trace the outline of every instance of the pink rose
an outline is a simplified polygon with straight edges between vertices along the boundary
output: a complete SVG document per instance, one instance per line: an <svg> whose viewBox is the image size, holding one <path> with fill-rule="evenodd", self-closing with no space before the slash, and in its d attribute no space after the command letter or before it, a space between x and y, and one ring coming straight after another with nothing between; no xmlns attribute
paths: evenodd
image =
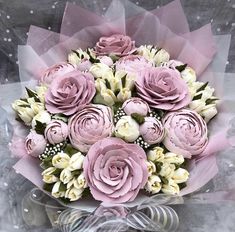
<svg viewBox="0 0 235 232"><path fill-rule="evenodd" d="M116 70L123 70L127 72L128 73L139 73L139 72L144 70L153 66L152 63L151 63L142 56L136 55L131 55L123 57L117 61L115 67L116 65Z"/></svg>
<svg viewBox="0 0 235 232"><path fill-rule="evenodd" d="M186 158L190 158L194 155L198 155L202 153L206 147L208 142L207 127L206 123L199 114L195 112L190 110L185 109L179 111L168 113L165 117L163 122L166 132L166 136L163 141L163 143L168 150L177 154L181 154Z"/></svg>
<svg viewBox="0 0 235 232"><path fill-rule="evenodd" d="M140 98L134 97L127 100L123 103L122 108L125 113L130 116L131 114L136 113L140 115L145 116L150 112L150 109L147 103L143 100Z"/></svg>
<svg viewBox="0 0 235 232"><path fill-rule="evenodd" d="M113 65L113 60L108 56L101 56L96 58L99 59L101 63L106 65L110 67L111 66Z"/></svg>
<svg viewBox="0 0 235 232"><path fill-rule="evenodd" d="M138 95L148 103L152 108L165 110L172 111L180 109L188 105L191 100L187 85L181 77L179 72L165 67L158 67L154 68L150 68L145 70L138 75L136 81L136 86Z"/></svg>
<svg viewBox="0 0 235 232"><path fill-rule="evenodd" d="M125 56L131 54L136 50L135 46L135 42L131 40L132 39L128 36L118 34L107 37L101 37L99 40L96 44L95 48L95 52L99 55L110 55Z"/></svg>
<svg viewBox="0 0 235 232"><path fill-rule="evenodd" d="M52 120L47 126L44 133L45 137L48 141L49 143L54 145L62 142L65 141L68 136L68 128L67 124L60 120Z"/></svg>
<svg viewBox="0 0 235 232"><path fill-rule="evenodd" d="M80 110L85 106L90 103L95 94L96 90L95 89L95 85L93 76L89 73L83 73L79 71L74 71L67 74L62 77L56 78L51 84L45 96L46 108L50 113L54 114L58 113L62 113L68 116L73 114Z"/></svg>
<svg viewBox="0 0 235 232"><path fill-rule="evenodd" d="M84 173L86 179L92 195L96 200L113 203L122 203L134 200L139 192L145 185L148 179L148 173L146 161L146 155L143 149L139 146L135 144L129 144L118 138L106 138L95 143L90 149L86 157L85 157L83 165Z"/></svg>
<svg viewBox="0 0 235 232"><path fill-rule="evenodd" d="M77 69L81 71L86 71L90 69L92 65L92 63L87 59L83 59L82 62L77 65Z"/></svg>
<svg viewBox="0 0 235 232"><path fill-rule="evenodd" d="M111 110L108 106L101 105L95 104L97 105L91 105L87 106L76 114L70 119L68 124L70 133L69 134L70 141L73 146L78 149L82 152L87 152L92 145L101 139L111 136L113 131L113 119Z"/></svg>
<svg viewBox="0 0 235 232"><path fill-rule="evenodd" d="M41 78L41 82L45 83L49 85L50 85L52 81L58 77L64 76L66 74L75 70L76 70L76 67L70 63L62 62L61 63L54 65L47 69L44 74Z"/></svg>
<svg viewBox="0 0 235 232"><path fill-rule="evenodd" d="M43 135L38 134L34 131L32 130L26 138L25 144L25 148L28 154L32 156L37 157L43 153L46 147L47 142L46 141Z"/></svg>
<svg viewBox="0 0 235 232"><path fill-rule="evenodd" d="M164 129L162 123L157 119L153 117L145 117L145 121L144 123L140 125L140 133L144 140L146 142L151 145L154 144L160 143L163 140L164 136Z"/></svg>

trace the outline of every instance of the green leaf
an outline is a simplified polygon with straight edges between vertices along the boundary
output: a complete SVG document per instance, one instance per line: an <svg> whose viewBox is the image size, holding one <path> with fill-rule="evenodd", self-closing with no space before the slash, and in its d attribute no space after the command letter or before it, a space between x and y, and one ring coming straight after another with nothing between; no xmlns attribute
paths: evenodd
<svg viewBox="0 0 235 232"><path fill-rule="evenodd" d="M80 59L80 55L76 50L72 50L72 52L74 52Z"/></svg>
<svg viewBox="0 0 235 232"><path fill-rule="evenodd" d="M187 66L187 64L183 64L185 65L176 66L175 68L180 72L184 71Z"/></svg>
<svg viewBox="0 0 235 232"><path fill-rule="evenodd" d="M36 120L36 122L35 131L39 134L44 135L44 132L46 128L47 124L45 123L39 122L41 121Z"/></svg>
<svg viewBox="0 0 235 232"><path fill-rule="evenodd" d="M43 188L45 191L52 192L52 187L53 189L54 184L50 184L44 183Z"/></svg>
<svg viewBox="0 0 235 232"><path fill-rule="evenodd" d="M143 124L145 121L145 117L137 113L132 113L131 116L138 124Z"/></svg>
<svg viewBox="0 0 235 232"><path fill-rule="evenodd" d="M71 172L73 176L79 176L81 174L81 170L75 170Z"/></svg>
<svg viewBox="0 0 235 232"><path fill-rule="evenodd" d="M205 101L206 105L208 105L214 103L219 100L218 98L214 98L212 99L208 99Z"/></svg>
<svg viewBox="0 0 235 232"><path fill-rule="evenodd" d="M127 74L125 75L121 78L122 83L122 87L125 88L126 84Z"/></svg>
<svg viewBox="0 0 235 232"><path fill-rule="evenodd" d="M86 197L90 195L90 189L89 188L85 188L82 194L82 197Z"/></svg>
<svg viewBox="0 0 235 232"><path fill-rule="evenodd" d="M25 86L28 95L30 99L31 97L32 99L33 97L36 102L40 102L40 100L37 95L36 92L33 91L26 87Z"/></svg>
<svg viewBox="0 0 235 232"><path fill-rule="evenodd" d="M60 192L65 192L67 190L67 186L65 184L61 183L60 182L59 191Z"/></svg>
<svg viewBox="0 0 235 232"><path fill-rule="evenodd" d="M119 57L118 56L114 54L110 54L109 57L113 60L114 64L118 59L119 61Z"/></svg>
<svg viewBox="0 0 235 232"><path fill-rule="evenodd" d="M186 187L187 185L185 181L184 183L182 183L178 184L180 189L180 190Z"/></svg>
<svg viewBox="0 0 235 232"><path fill-rule="evenodd" d="M197 100L201 99L202 95L203 94L197 94L199 95L195 95L192 100Z"/></svg>
<svg viewBox="0 0 235 232"><path fill-rule="evenodd" d="M84 54L82 54L81 57L81 59L84 59Z"/></svg>
<svg viewBox="0 0 235 232"><path fill-rule="evenodd" d="M77 150L74 148L73 148L71 144L67 144L64 150L65 153L71 156L78 152L78 150Z"/></svg>
<svg viewBox="0 0 235 232"><path fill-rule="evenodd" d="M67 205L72 202L67 198L58 198L66 205Z"/></svg>
<svg viewBox="0 0 235 232"><path fill-rule="evenodd" d="M57 176L55 177L60 177L61 170L60 169L56 169L53 173L52 171L52 175Z"/></svg>
<svg viewBox="0 0 235 232"><path fill-rule="evenodd" d="M46 169L53 166L52 163L52 157L48 157L44 159L40 165L43 169Z"/></svg>
<svg viewBox="0 0 235 232"><path fill-rule="evenodd" d="M107 88L111 90L111 86L108 80L106 78L105 80L105 84Z"/></svg>
<svg viewBox="0 0 235 232"><path fill-rule="evenodd" d="M113 108L114 116L121 107L122 107L123 103L121 102L116 102L113 106Z"/></svg>
<svg viewBox="0 0 235 232"><path fill-rule="evenodd" d="M161 170L161 168L163 164L162 162L156 162L155 164L156 168L156 172L159 173Z"/></svg>
<svg viewBox="0 0 235 232"><path fill-rule="evenodd" d="M89 49L86 49L86 51L90 58L89 61L92 63L100 63L100 60L95 58L91 55L91 53Z"/></svg>
<svg viewBox="0 0 235 232"><path fill-rule="evenodd" d="M203 91L207 86L208 84L208 82L204 83L198 90L197 88L197 92Z"/></svg>
<svg viewBox="0 0 235 232"><path fill-rule="evenodd" d="M61 113L57 114L56 114L52 116L52 119L60 120L66 123L68 122L68 117L65 115Z"/></svg>
<svg viewBox="0 0 235 232"><path fill-rule="evenodd" d="M165 183L167 186L168 182L168 179L162 176L160 178L164 185Z"/></svg>

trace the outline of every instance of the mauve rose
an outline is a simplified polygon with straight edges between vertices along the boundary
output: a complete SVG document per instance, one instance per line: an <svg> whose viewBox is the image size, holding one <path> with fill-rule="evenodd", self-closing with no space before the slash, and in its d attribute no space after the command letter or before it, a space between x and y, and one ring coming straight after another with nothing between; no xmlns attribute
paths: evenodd
<svg viewBox="0 0 235 232"><path fill-rule="evenodd" d="M133 73L138 74L138 72L139 72L146 69L147 68L153 67L153 64L146 59L142 56L138 55L130 55L123 57L117 61L115 65L117 71L118 70L123 70L127 72L128 73Z"/></svg>
<svg viewBox="0 0 235 232"><path fill-rule="evenodd" d="M140 115L145 116L150 112L150 109L147 103L143 100L140 98L134 97L127 100L123 103L122 108L125 113L130 116L131 114L136 113Z"/></svg>
<svg viewBox="0 0 235 232"><path fill-rule="evenodd" d="M43 153L46 147L46 141L43 135L37 134L36 131L32 130L26 138L25 144L25 148L28 154L34 157L37 157Z"/></svg>
<svg viewBox="0 0 235 232"><path fill-rule="evenodd" d="M82 62L77 65L77 69L81 71L86 71L90 69L92 65L92 64L88 59L84 59L81 61Z"/></svg>
<svg viewBox="0 0 235 232"><path fill-rule="evenodd" d="M73 114L80 110L85 106L90 103L96 92L95 88L94 77L89 73L83 73L79 71L74 71L67 74L62 77L56 78L51 84L45 96L46 108L49 112L53 114L62 113L68 116Z"/></svg>
<svg viewBox="0 0 235 232"><path fill-rule="evenodd" d="M184 80L182 80L179 72L165 67L157 67L155 68L150 68L143 71L137 76L136 82L136 86L138 95L148 103L150 107L157 109L172 111L180 109L188 105L191 100L187 85Z"/></svg>
<svg viewBox="0 0 235 232"><path fill-rule="evenodd" d="M47 126L44 133L45 137L48 141L49 143L54 145L62 142L65 141L68 136L68 128L67 124L60 120L52 120Z"/></svg>
<svg viewBox="0 0 235 232"><path fill-rule="evenodd" d="M112 113L110 108L106 106L97 104L95 105L91 105L87 106L69 119L68 128L69 126L69 138L72 145L76 148L82 152L88 152L91 145L92 145L101 139L111 136L113 131L113 126Z"/></svg>
<svg viewBox="0 0 235 232"><path fill-rule="evenodd" d="M94 215L102 217L104 216L107 217L118 217L125 218L128 214L128 209L121 205L109 206L105 206L101 205L95 210Z"/></svg>
<svg viewBox="0 0 235 232"><path fill-rule="evenodd" d="M163 141L163 143L168 150L177 154L182 155L186 158L190 158L195 155L198 155L202 153L206 147L208 142L207 127L206 123L199 114L195 112L190 110L185 109L179 111L168 113L164 118L163 123L166 131L166 135Z"/></svg>
<svg viewBox="0 0 235 232"><path fill-rule="evenodd" d="M119 34L117 34L107 37L101 37L97 43L96 42L95 51L98 55L110 55L125 56L131 54L136 50L135 46L135 42L131 40L132 39L128 36L123 35Z"/></svg>
<svg viewBox="0 0 235 232"><path fill-rule="evenodd" d="M73 65L69 63L63 62L56 64L48 68L45 72L41 78L41 82L46 84L50 85L52 81L58 77L64 76L66 74L75 70L76 70L76 67Z"/></svg>
<svg viewBox="0 0 235 232"><path fill-rule="evenodd" d="M92 195L97 200L112 203L122 203L134 200L139 192L145 185L148 179L147 159L144 150L139 146L135 144L129 144L118 138L106 138L95 143L90 149L86 157L85 157L83 165L84 173L86 179Z"/></svg>
<svg viewBox="0 0 235 232"><path fill-rule="evenodd" d="M144 123L140 125L140 133L144 140L146 142L151 145L154 144L160 143L163 140L164 136L164 129L162 123L157 119L153 117L145 117L145 121Z"/></svg>

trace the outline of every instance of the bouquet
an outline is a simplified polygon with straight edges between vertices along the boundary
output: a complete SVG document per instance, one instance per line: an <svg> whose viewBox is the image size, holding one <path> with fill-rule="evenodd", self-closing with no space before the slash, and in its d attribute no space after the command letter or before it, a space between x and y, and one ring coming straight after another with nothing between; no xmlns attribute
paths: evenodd
<svg viewBox="0 0 235 232"><path fill-rule="evenodd" d="M13 151L15 146L24 156L13 168L54 197L64 202L80 202L90 194L95 200L115 204L129 202L161 193L172 195L184 195L196 191L217 174L216 153L230 146L227 135L228 125L218 132L213 126L219 112L223 115L222 107L218 107L221 93L214 85L213 76L209 66L216 53L215 45L209 25L190 33L179 2L175 1L162 8L162 12L174 12L181 22L180 26L175 25L171 15L167 21L159 10L147 12L128 2L113 1L104 18L68 3L62 20L61 35L31 26L29 34L28 45L19 48L20 73L22 80L37 79L30 87L26 87L26 95L11 104L19 120L27 130L26 136L12 142ZM87 16L88 21L78 19Z"/></svg>

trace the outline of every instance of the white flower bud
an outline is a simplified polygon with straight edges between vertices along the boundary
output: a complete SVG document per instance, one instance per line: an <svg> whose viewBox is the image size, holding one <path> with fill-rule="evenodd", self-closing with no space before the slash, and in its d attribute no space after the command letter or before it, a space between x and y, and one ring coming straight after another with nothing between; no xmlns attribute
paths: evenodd
<svg viewBox="0 0 235 232"><path fill-rule="evenodd" d="M75 188L68 189L65 194L65 198L67 198L71 201L75 201L81 198L82 196L82 192L83 194L84 189L78 189L74 187Z"/></svg>
<svg viewBox="0 0 235 232"><path fill-rule="evenodd" d="M56 198L64 197L65 195L65 191L60 191L60 185L63 184L59 181L55 183L52 189L52 196Z"/></svg>
<svg viewBox="0 0 235 232"><path fill-rule="evenodd" d="M87 188L87 184L86 180L84 176L84 175L83 171L78 177L77 179L74 179L74 187L78 189L82 188L84 188L82 189Z"/></svg>
<svg viewBox="0 0 235 232"><path fill-rule="evenodd" d="M175 195L179 194L180 190L179 186L178 184L173 181L175 180L169 179L168 182L168 184L163 184L162 189L161 189L163 193L168 194Z"/></svg>
<svg viewBox="0 0 235 232"><path fill-rule="evenodd" d="M103 63L96 63L92 65L89 71L95 78L103 78L105 74L106 75L113 75L112 69L107 65Z"/></svg>
<svg viewBox="0 0 235 232"><path fill-rule="evenodd" d="M60 181L61 181L65 184L66 184L72 180L73 178L73 176L70 170L66 169L64 169L60 174Z"/></svg>
<svg viewBox="0 0 235 232"><path fill-rule="evenodd" d="M28 98L27 100L30 106L34 113L34 115L36 115L43 111L45 111L45 108L43 103L41 102L35 102L35 99L33 98Z"/></svg>
<svg viewBox="0 0 235 232"><path fill-rule="evenodd" d="M168 52L166 50L162 49L160 49L156 54L154 57L154 61L156 65L156 66L160 66L162 64L160 63L168 62L170 60L170 56Z"/></svg>
<svg viewBox="0 0 235 232"><path fill-rule="evenodd" d="M57 177L53 175L53 172L57 171L55 170L57 169L53 167L49 167L51 168L48 168L42 172L43 180L44 182L49 184L54 183L58 181L58 178Z"/></svg>
<svg viewBox="0 0 235 232"><path fill-rule="evenodd" d="M131 98L132 93L131 90L127 89L128 88L124 88L122 89L121 89L117 96L117 99L121 102L123 102Z"/></svg>
<svg viewBox="0 0 235 232"><path fill-rule="evenodd" d="M36 87L36 92L41 103L45 103L45 95L48 89L49 88L45 85L41 85Z"/></svg>
<svg viewBox="0 0 235 232"><path fill-rule="evenodd" d="M173 175L175 170L175 166L176 165L172 164L165 162L161 167L161 171L159 172L159 176L160 175L168 179L170 179Z"/></svg>
<svg viewBox="0 0 235 232"><path fill-rule="evenodd" d="M155 171L156 173L156 168L155 164L151 161L147 161L147 165L149 176L151 176Z"/></svg>
<svg viewBox="0 0 235 232"><path fill-rule="evenodd" d="M146 191L151 192L149 193L155 194L159 192L160 192L162 186L161 181L161 180L157 175L153 175L149 177L147 182L145 186Z"/></svg>
<svg viewBox="0 0 235 232"><path fill-rule="evenodd" d="M188 84L192 83L196 81L196 74L194 70L190 67L187 66L185 69L185 70L182 71L181 74L182 79Z"/></svg>
<svg viewBox="0 0 235 232"><path fill-rule="evenodd" d="M181 155L176 154L171 152L167 152L165 155L164 160L164 162L166 162L174 164L182 164L184 161L184 157Z"/></svg>
<svg viewBox="0 0 235 232"><path fill-rule="evenodd" d="M42 111L40 112L35 116L34 117L32 121L32 127L34 130L37 123L37 121L38 121L44 124L44 123L47 124L51 121L51 115L46 111Z"/></svg>
<svg viewBox="0 0 235 232"><path fill-rule="evenodd" d="M78 170L82 169L83 165L84 157L85 159L84 154L83 156L81 152L77 152L79 153L76 153L73 155L72 156L70 159L69 164L69 170L73 171L74 170Z"/></svg>
<svg viewBox="0 0 235 232"><path fill-rule="evenodd" d="M178 183L183 183L187 181L189 177L189 172L186 170L182 168L178 168L174 173L173 177L172 175L172 179L173 179L175 183L180 184Z"/></svg>
<svg viewBox="0 0 235 232"><path fill-rule="evenodd" d="M130 116L124 116L117 122L115 130L115 136L123 139L128 142L134 142L139 136L140 135L139 130L139 124Z"/></svg>
<svg viewBox="0 0 235 232"><path fill-rule="evenodd" d="M70 159L69 155L68 155L65 153L59 152L57 155L53 156L52 161L52 165L57 168L62 169L64 169L68 167L69 165Z"/></svg>
<svg viewBox="0 0 235 232"><path fill-rule="evenodd" d="M200 99L196 100L194 100L189 104L189 108L197 112L198 113L200 113L205 106L206 104L204 100Z"/></svg>
<svg viewBox="0 0 235 232"><path fill-rule="evenodd" d="M200 113L200 114L204 119L207 123L217 114L216 104L208 104L210 105L206 105Z"/></svg>
<svg viewBox="0 0 235 232"><path fill-rule="evenodd" d="M164 159L164 149L160 147L155 147L151 150L149 150L147 154L148 160L155 162L162 162Z"/></svg>

